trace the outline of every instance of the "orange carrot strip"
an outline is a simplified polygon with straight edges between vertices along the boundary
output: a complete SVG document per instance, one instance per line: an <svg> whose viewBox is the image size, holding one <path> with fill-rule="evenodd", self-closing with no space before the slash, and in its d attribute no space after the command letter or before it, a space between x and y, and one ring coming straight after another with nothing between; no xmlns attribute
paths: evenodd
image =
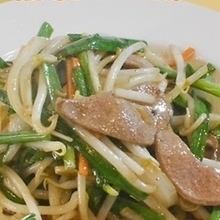
<svg viewBox="0 0 220 220"><path fill-rule="evenodd" d="M67 73L66 71L67 83L67 94L68 98L72 98L74 94L75 90L74 82L73 78L72 73L75 68L80 65L78 59L76 58L70 58L66 61L66 65Z"/></svg>
<svg viewBox="0 0 220 220"><path fill-rule="evenodd" d="M80 64L80 63L78 58L71 57L73 58L71 58L73 70L81 65Z"/></svg>
<svg viewBox="0 0 220 220"><path fill-rule="evenodd" d="M182 54L184 61L189 61L191 59L195 57L195 49L190 47L188 48L182 52ZM175 61L173 61L168 64L173 68L177 67L176 66L176 65Z"/></svg>
<svg viewBox="0 0 220 220"><path fill-rule="evenodd" d="M70 59L67 59L66 64L66 70L67 86L67 96L68 98L72 98L74 93L74 89L73 80L72 74L73 68L71 57Z"/></svg>
<svg viewBox="0 0 220 220"><path fill-rule="evenodd" d="M188 48L187 49L183 51L182 55L184 60L187 61L188 61L193 58L195 57L195 49L190 47Z"/></svg>
<svg viewBox="0 0 220 220"><path fill-rule="evenodd" d="M169 63L169 66L173 68L176 68L176 63L173 61Z"/></svg>
<svg viewBox="0 0 220 220"><path fill-rule="evenodd" d="M87 160L80 154L79 159L79 174L84 176L88 176L89 172L89 165Z"/></svg>

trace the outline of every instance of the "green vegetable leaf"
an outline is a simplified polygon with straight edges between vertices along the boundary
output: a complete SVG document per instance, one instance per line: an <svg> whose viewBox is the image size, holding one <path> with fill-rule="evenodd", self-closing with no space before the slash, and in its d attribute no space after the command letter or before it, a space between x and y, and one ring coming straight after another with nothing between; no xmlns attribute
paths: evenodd
<svg viewBox="0 0 220 220"><path fill-rule="evenodd" d="M73 148L71 146L67 145L66 150L66 152L64 156L63 157L64 165L66 168L70 168L75 169L76 167L76 163L75 152Z"/></svg>
<svg viewBox="0 0 220 220"><path fill-rule="evenodd" d="M212 212L211 215L210 220L220 220L220 208L219 207L215 207Z"/></svg>
<svg viewBox="0 0 220 220"><path fill-rule="evenodd" d="M37 36L48 38L50 38L53 32L53 28L49 23L45 22L41 25L39 32L38 32Z"/></svg>
<svg viewBox="0 0 220 220"><path fill-rule="evenodd" d="M5 61L0 57L0 69L3 69L9 67L8 63Z"/></svg>
<svg viewBox="0 0 220 220"><path fill-rule="evenodd" d="M158 213L157 213L149 208L145 205L141 203L139 203L131 198L125 198L121 196L119 196L114 204L112 208L112 211L117 214L121 214L120 213L123 209L128 207L129 208L135 212L139 215L145 220L165 220L165 217L162 215Z"/></svg>
<svg viewBox="0 0 220 220"><path fill-rule="evenodd" d="M19 204L25 204L25 201L21 198L16 195L10 190L5 186L3 180L4 178L1 174L0 176L0 189L1 191L6 197L7 198L12 201Z"/></svg>
<svg viewBox="0 0 220 220"><path fill-rule="evenodd" d="M207 118L192 134L192 135L190 143L190 147L192 152L198 159L202 160L202 159L204 156L205 150L209 127L209 119ZM209 115L209 109L206 103L202 100L197 97L194 97L195 109L195 119L198 119L203 113L207 114L208 117Z"/></svg>
<svg viewBox="0 0 220 220"><path fill-rule="evenodd" d="M74 77L75 82L77 90L79 90L80 94L80 95L85 96L89 96L88 88L87 85L84 72L81 67L77 67L74 71L73 75Z"/></svg>
<svg viewBox="0 0 220 220"><path fill-rule="evenodd" d="M55 103L58 96L59 92L61 92L61 88L62 89L58 74L54 65L52 64L48 64L44 63L42 67L42 71L44 75L46 82L48 90L51 103L52 103L53 111L55 111Z"/></svg>
<svg viewBox="0 0 220 220"><path fill-rule="evenodd" d="M21 219L19 220L36 220L36 218L35 214L29 214L27 215Z"/></svg>
<svg viewBox="0 0 220 220"><path fill-rule="evenodd" d="M24 143L38 141L46 140L50 139L50 135L39 134L34 132L28 132L23 131L23 132L5 133L1 133L0 136L0 144L7 144Z"/></svg>
<svg viewBox="0 0 220 220"><path fill-rule="evenodd" d="M89 67L88 55L87 52L83 52L79 54L79 57L80 65L84 74L85 81L87 86L88 96L92 95L93 93L94 95L94 89L92 84L90 72Z"/></svg>
<svg viewBox="0 0 220 220"><path fill-rule="evenodd" d="M107 52L116 52L118 48L125 48L132 44L136 42L138 42L138 40L109 37L105 37L98 35L100 34L96 34L90 36L84 37L78 40L74 41L68 45L59 53L59 57L64 57L78 54L85 51L92 50Z"/></svg>

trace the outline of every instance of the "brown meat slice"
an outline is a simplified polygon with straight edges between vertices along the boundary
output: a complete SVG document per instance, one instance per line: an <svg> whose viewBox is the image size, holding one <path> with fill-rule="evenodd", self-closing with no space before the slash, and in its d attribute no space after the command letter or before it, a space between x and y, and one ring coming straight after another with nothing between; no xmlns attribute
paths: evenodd
<svg viewBox="0 0 220 220"><path fill-rule="evenodd" d="M171 105L167 102L165 100L159 89L157 84L152 84L154 83L149 84L145 83L145 84L138 85L138 86L134 88L134 90L144 93L150 94L156 97L156 102L151 106L147 106L146 108L148 112L150 110L154 116L155 122L157 126L158 129L162 129L167 127L169 123L171 117L173 113Z"/></svg>
<svg viewBox="0 0 220 220"><path fill-rule="evenodd" d="M187 146L173 131L169 130L162 130L157 133L156 140L156 156L160 163L162 169L167 175L174 184L179 194L185 199L193 203L200 205L204 205L211 206L220 205L220 173L213 168L205 166L197 159L192 154Z"/></svg>
<svg viewBox="0 0 220 220"><path fill-rule="evenodd" d="M168 124L169 126L170 119L173 114L172 108L170 104L168 102L167 103L163 97L159 97L161 98L158 98L154 105L152 107L152 112L156 121L157 127L158 129L162 129L167 128Z"/></svg>
<svg viewBox="0 0 220 220"><path fill-rule="evenodd" d="M100 93L102 94L94 95L89 97L76 100L66 100L62 99L58 100L57 105L57 110L60 115L69 122L80 124L82 126L94 131L110 136L129 142L138 144L149 145L153 144L155 137L156 130L155 125L151 122L154 120L149 120L149 123L144 122L141 117L139 113L131 103L123 99L115 98L112 94L108 93Z"/></svg>

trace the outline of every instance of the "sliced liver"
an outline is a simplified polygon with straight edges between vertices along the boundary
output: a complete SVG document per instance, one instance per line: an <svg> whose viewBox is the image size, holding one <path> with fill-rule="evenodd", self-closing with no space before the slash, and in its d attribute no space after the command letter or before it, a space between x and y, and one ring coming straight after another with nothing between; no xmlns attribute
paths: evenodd
<svg viewBox="0 0 220 220"><path fill-rule="evenodd" d="M162 169L167 175L176 187L179 194L185 199L195 204L212 206L213 205L220 205L220 174L215 169L208 167L204 165L197 159L193 155L187 146L173 131L169 130L162 130L157 133L156 138L156 156L160 163Z"/></svg>
<svg viewBox="0 0 220 220"><path fill-rule="evenodd" d="M129 142L144 145L152 145L155 139L156 129L153 118L147 123L143 121L140 114L133 105L129 102L125 100L118 98L114 97L111 93L103 93L100 94L76 100L69 100L59 99L57 103L57 110L60 115L66 120L70 123L76 123L91 130L110 136ZM151 115L150 111L148 115Z"/></svg>
<svg viewBox="0 0 220 220"><path fill-rule="evenodd" d="M138 91L139 92L148 94L152 95L156 97L156 101L153 105L149 106L146 107L147 111L151 111L153 115L158 129L162 129L167 127L169 123L170 119L173 114L172 108L170 104L167 102L166 101L163 95L160 91L157 84L150 83L150 84L145 83L135 87L134 90Z"/></svg>

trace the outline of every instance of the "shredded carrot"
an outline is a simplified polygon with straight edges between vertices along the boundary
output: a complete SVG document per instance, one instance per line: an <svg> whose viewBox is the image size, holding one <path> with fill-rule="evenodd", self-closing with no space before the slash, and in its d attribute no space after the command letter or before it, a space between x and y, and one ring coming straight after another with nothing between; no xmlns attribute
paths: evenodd
<svg viewBox="0 0 220 220"><path fill-rule="evenodd" d="M176 64L175 61L173 61L169 63L169 66L173 68L176 68Z"/></svg>
<svg viewBox="0 0 220 220"><path fill-rule="evenodd" d="M188 61L195 57L195 49L190 47L188 48L187 49L183 51L182 55L184 60L187 61Z"/></svg>
<svg viewBox="0 0 220 220"><path fill-rule="evenodd" d="M73 77L72 73L74 69L78 66L79 66L79 62L77 58L71 58L67 59L66 63L66 67L67 73L66 71L67 83L67 94L68 98L72 98L74 96L75 88L74 84Z"/></svg>
<svg viewBox="0 0 220 220"><path fill-rule="evenodd" d="M89 172L89 165L87 160L80 154L79 159L79 174L84 176L88 176Z"/></svg>
<svg viewBox="0 0 220 220"><path fill-rule="evenodd" d="M73 74L74 69L80 66L79 60L76 58L72 57L68 59L66 63L66 67L67 71L66 75L67 79L67 88L66 86L67 93L67 97L69 98L73 98L75 90L73 75L72 72ZM79 174L84 176L88 176L89 172L89 165L87 160L80 154L79 157Z"/></svg>
<svg viewBox="0 0 220 220"><path fill-rule="evenodd" d="M74 93L74 88L73 81L72 72L73 70L72 61L71 59L67 59L66 64L66 70L67 86L67 94L68 98L72 98Z"/></svg>
<svg viewBox="0 0 220 220"><path fill-rule="evenodd" d="M75 68L80 66L80 63L78 58L73 57L71 58L73 69L75 69Z"/></svg>
<svg viewBox="0 0 220 220"><path fill-rule="evenodd" d="M190 47L186 49L182 52L182 54L184 61L188 61L194 58L195 56L195 49ZM176 64L174 60L172 60L169 64L172 68L176 68Z"/></svg>

